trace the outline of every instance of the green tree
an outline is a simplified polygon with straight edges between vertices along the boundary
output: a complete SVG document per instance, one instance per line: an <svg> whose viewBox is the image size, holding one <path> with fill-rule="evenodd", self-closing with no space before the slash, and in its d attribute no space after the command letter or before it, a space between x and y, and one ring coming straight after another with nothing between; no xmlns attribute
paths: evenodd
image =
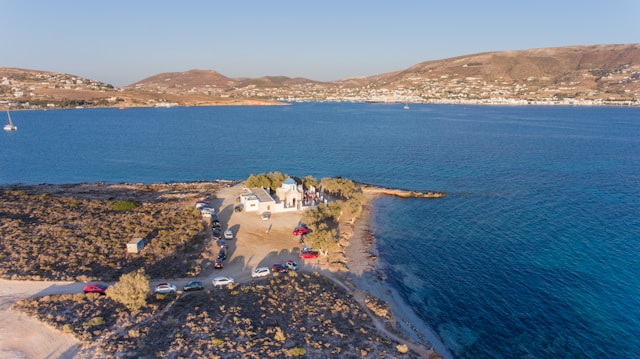
<svg viewBox="0 0 640 359"><path fill-rule="evenodd" d="M109 298L126 306L129 310L134 311L146 306L147 302L147 298L150 292L149 279L143 268L139 269L139 270L122 275L117 283L107 289L106 293Z"/></svg>
<svg viewBox="0 0 640 359"><path fill-rule="evenodd" d="M312 176L309 175L301 179L301 183L303 184L304 188L308 189L312 186L318 187L318 183L317 179Z"/></svg>
<svg viewBox="0 0 640 359"><path fill-rule="evenodd" d="M323 178L320 183L320 184L325 192L338 196L344 199L352 198L355 194L360 192L360 190L353 181L347 179L336 177L338 178Z"/></svg>
<svg viewBox="0 0 640 359"><path fill-rule="evenodd" d="M251 188L271 188L271 182L269 178L264 174L260 174L256 175L251 174L247 179L245 182L246 187Z"/></svg>
<svg viewBox="0 0 640 359"><path fill-rule="evenodd" d="M274 171L276 172L271 172L267 174L268 179L269 177L270 183L270 187L273 192L275 189L280 187L286 178L287 176L278 171Z"/></svg>

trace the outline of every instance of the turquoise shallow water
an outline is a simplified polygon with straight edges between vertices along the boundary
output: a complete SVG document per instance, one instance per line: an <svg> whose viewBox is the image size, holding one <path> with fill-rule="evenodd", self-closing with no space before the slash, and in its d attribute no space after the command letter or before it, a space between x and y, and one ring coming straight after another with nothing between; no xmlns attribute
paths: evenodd
<svg viewBox="0 0 640 359"><path fill-rule="evenodd" d="M416 190L448 191L448 197L436 200L403 199L384 197L375 202L372 224L390 282L457 357L466 358L632 358L640 353L640 149L640 110L632 108L437 106L414 105L407 111L398 106L308 103L282 107L264 107L72 110L13 112L12 117L20 131L0 134L0 183L157 182L247 178L249 174L277 170L296 176L341 176L373 184Z"/></svg>

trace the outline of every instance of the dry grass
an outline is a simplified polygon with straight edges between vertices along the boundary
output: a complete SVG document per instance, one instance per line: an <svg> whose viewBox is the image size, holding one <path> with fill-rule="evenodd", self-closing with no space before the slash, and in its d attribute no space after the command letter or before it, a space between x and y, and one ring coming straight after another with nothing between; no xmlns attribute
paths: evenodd
<svg viewBox="0 0 640 359"><path fill-rule="evenodd" d="M219 185L194 183L169 185L87 185L3 187L0 191L0 238L0 277L11 279L58 280L115 280L121 275L143 266L151 277L198 275L203 260L201 253L205 243L204 227L199 216L193 214L193 201L212 194ZM134 237L144 237L145 247L141 254L126 254L126 243ZM134 201L142 204L137 208L122 211L114 210L112 204L118 201Z"/></svg>
<svg viewBox="0 0 640 359"><path fill-rule="evenodd" d="M301 356L312 358L340 357L345 358L371 357L382 358L414 358L418 356L401 343L391 342L379 336L371 319L351 295L328 279L315 273L303 273L297 276L286 275L270 278L268 282L253 283L241 286L235 290L216 289L182 295L176 301L151 299L153 304L131 318L122 307L105 297L75 297L53 296L20 303L19 308L63 330L72 332L87 343L94 343L85 351L99 353L104 357L181 357L256 358Z"/></svg>

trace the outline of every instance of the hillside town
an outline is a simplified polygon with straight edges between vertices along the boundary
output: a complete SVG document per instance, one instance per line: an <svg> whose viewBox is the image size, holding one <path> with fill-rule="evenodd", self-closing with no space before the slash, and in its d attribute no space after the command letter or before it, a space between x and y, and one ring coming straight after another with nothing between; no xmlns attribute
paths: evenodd
<svg viewBox="0 0 640 359"><path fill-rule="evenodd" d="M160 74L120 88L98 81L67 74L11 68L0 68L0 107L11 109L25 108L114 107L159 107L225 105L259 105L317 101L434 104L562 105L599 105L640 106L640 45L627 45L607 45L477 54L443 60L425 62L400 71L385 74L326 82L280 76L269 76L252 79L232 79L211 70L192 70L183 72Z"/></svg>

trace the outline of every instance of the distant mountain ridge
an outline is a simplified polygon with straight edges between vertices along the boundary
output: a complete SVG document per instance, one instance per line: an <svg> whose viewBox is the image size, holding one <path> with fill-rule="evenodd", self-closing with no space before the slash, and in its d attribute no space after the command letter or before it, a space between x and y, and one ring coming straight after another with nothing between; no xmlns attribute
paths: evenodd
<svg viewBox="0 0 640 359"><path fill-rule="evenodd" d="M98 106L151 106L169 103L176 105L223 105L272 104L282 101L347 101L360 102L372 99L425 103L595 104L640 106L640 44L575 46L481 53L419 63L406 69L378 75L325 82L282 76L268 76L257 78L230 78L212 70L193 69L188 71L157 74L121 88L71 75L0 67L0 106L20 107L27 103L31 106L67 107L71 105Z"/></svg>

